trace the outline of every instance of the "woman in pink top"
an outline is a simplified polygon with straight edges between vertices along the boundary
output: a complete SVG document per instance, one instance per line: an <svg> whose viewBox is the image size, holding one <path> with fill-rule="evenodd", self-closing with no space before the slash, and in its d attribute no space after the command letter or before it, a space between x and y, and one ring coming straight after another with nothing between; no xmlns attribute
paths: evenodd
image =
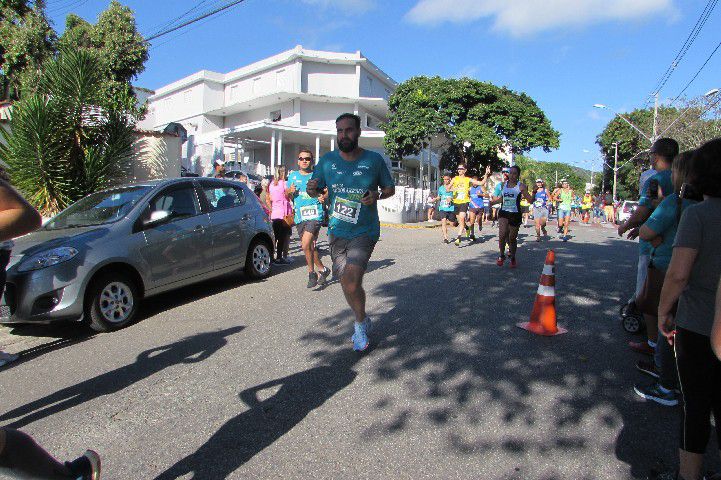
<svg viewBox="0 0 721 480"><path fill-rule="evenodd" d="M268 186L268 197L270 205L272 224L276 242L276 263L284 264L291 263L288 259L288 251L290 238L292 231L290 226L284 221L286 216L292 214L292 205L288 197L286 179L286 171L285 167L278 167L277 171L275 176Z"/></svg>

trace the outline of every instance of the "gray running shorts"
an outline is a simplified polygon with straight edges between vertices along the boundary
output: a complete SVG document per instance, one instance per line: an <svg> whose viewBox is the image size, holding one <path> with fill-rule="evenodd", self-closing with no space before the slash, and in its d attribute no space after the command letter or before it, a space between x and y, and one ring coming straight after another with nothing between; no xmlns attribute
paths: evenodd
<svg viewBox="0 0 721 480"><path fill-rule="evenodd" d="M304 237L303 236L304 232L309 232L315 236L319 234L321 227L321 222L314 220L310 220L296 224L296 230L300 238Z"/></svg>
<svg viewBox="0 0 721 480"><path fill-rule="evenodd" d="M336 278L340 278L348 264L360 266L364 271L367 269L369 261L377 241L365 236L358 237L351 239L336 237L332 235L329 237L330 251L333 267L333 273Z"/></svg>

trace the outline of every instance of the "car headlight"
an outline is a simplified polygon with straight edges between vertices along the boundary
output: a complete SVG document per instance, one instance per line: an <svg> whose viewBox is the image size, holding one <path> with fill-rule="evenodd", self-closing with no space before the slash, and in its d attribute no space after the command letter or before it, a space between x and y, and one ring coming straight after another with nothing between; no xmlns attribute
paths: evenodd
<svg viewBox="0 0 721 480"><path fill-rule="evenodd" d="M76 256L78 252L78 250L72 247L60 247L41 252L30 257L20 263L17 270L20 272L24 272L36 270L52 266L69 260Z"/></svg>

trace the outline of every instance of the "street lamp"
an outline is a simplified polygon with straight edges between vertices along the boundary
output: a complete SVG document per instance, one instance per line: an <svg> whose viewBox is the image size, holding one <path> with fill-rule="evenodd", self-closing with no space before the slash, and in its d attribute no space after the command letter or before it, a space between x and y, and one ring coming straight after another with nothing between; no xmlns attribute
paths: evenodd
<svg viewBox="0 0 721 480"><path fill-rule="evenodd" d="M592 106L595 108L602 109L606 109L611 111L617 116L618 116L626 122L642 136L651 143L653 144L655 138L651 138L625 116L616 111L608 106L604 104L597 103ZM655 119L654 122L655 125Z"/></svg>

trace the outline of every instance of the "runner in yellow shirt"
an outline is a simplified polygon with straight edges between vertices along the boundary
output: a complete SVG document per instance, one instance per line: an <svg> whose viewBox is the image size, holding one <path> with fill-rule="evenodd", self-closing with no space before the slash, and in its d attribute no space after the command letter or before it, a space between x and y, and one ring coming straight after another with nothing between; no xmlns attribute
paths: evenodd
<svg viewBox="0 0 721 480"><path fill-rule="evenodd" d="M590 220L590 216L591 210L593 206L593 198L590 192L591 191L587 189L582 200L581 208L582 216L581 218L582 222L588 224Z"/></svg>
<svg viewBox="0 0 721 480"><path fill-rule="evenodd" d="M458 234L454 244L460 247L462 235L465 231L467 236L470 235L470 226L466 226L466 218L468 211L470 200L470 191L471 185L476 186L481 186L485 184L490 174L490 166L487 166L484 177L480 180L475 180L466 176L467 169L465 164L461 163L457 168L458 175L452 179L450 189L454 195L453 201L455 214L459 224Z"/></svg>

